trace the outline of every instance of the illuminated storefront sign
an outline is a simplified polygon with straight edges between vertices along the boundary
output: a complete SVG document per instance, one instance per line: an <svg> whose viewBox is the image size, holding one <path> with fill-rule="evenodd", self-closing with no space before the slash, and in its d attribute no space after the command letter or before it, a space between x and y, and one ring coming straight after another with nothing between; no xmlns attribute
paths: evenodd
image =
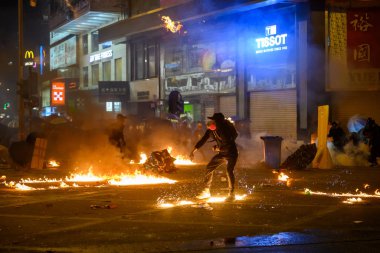
<svg viewBox="0 0 380 253"><path fill-rule="evenodd" d="M285 50L287 50L287 38L288 34L287 33L281 34L277 34L277 25L272 25L270 26L266 26L265 31L265 37L259 38L256 39L256 54Z"/></svg>
<svg viewBox="0 0 380 253"><path fill-rule="evenodd" d="M51 104L52 106L61 105L65 105L65 83L63 82L54 82L53 80L51 90Z"/></svg>
<svg viewBox="0 0 380 253"><path fill-rule="evenodd" d="M90 63L104 59L109 58L113 56L113 52L112 50L108 50L106 51L92 55L90 55L89 63L90 61Z"/></svg>
<svg viewBox="0 0 380 253"><path fill-rule="evenodd" d="M34 61L35 56L33 51L31 50L27 50L26 52L25 50L24 59L25 59L24 66L35 66L35 59Z"/></svg>

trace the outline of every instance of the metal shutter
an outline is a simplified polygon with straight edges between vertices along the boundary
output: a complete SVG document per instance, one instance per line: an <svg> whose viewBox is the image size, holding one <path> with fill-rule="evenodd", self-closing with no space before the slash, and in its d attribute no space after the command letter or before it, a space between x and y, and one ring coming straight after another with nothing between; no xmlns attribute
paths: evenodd
<svg viewBox="0 0 380 253"><path fill-rule="evenodd" d="M296 90L267 91L259 92L250 92L250 110L251 130L252 134L263 134L277 136L282 136L280 137L296 140L297 136L297 112Z"/></svg>
<svg viewBox="0 0 380 253"><path fill-rule="evenodd" d="M366 117L372 117L378 124L380 121L380 104L379 100L380 96L380 91L374 91L370 92L366 91L357 91L355 92L341 92L332 94L331 105L330 109L331 111L331 120L335 121L339 121L341 126L346 130L347 123L350 117L354 116L356 114Z"/></svg>
<svg viewBox="0 0 380 253"><path fill-rule="evenodd" d="M208 120L207 117L211 117L214 113L214 107L212 106L205 106L205 118L206 122Z"/></svg>
<svg viewBox="0 0 380 253"><path fill-rule="evenodd" d="M221 113L223 113L226 118L233 117L231 116L236 116L236 96L234 95L232 96L221 96L219 99L219 108Z"/></svg>

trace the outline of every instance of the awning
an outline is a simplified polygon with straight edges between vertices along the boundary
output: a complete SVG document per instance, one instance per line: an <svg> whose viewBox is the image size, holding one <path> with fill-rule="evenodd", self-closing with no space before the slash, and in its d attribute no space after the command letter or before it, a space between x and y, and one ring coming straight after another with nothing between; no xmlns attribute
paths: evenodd
<svg viewBox="0 0 380 253"><path fill-rule="evenodd" d="M120 21L100 29L99 30L99 41L100 43L134 35L163 28L163 24L161 20L161 16L169 16L172 20L179 21L183 23L194 20L210 17L215 17L225 15L229 15L264 7L282 3L288 3L292 1L276 0L257 0L255 1L248 1L243 4L236 4L232 6L226 3L227 1L220 1L224 4L205 5L202 1L190 1L186 3L166 8L160 8L144 14L135 16L125 20Z"/></svg>
<svg viewBox="0 0 380 253"><path fill-rule="evenodd" d="M88 11L88 12L75 19L74 19L67 23L51 31L53 33L60 33L79 34L83 33L101 26L114 21L118 19L120 15L117 13L111 13L95 11Z"/></svg>

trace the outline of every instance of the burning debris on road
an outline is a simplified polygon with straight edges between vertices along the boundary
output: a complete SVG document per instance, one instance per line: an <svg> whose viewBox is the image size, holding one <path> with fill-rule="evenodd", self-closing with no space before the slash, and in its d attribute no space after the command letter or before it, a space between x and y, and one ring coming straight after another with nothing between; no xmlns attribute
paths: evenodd
<svg viewBox="0 0 380 253"><path fill-rule="evenodd" d="M161 173L165 172L166 173L171 173L176 171L177 169L174 164L174 162L176 159L172 157L167 149L164 149L164 150L152 152L147 161L143 164L145 169L151 171Z"/></svg>

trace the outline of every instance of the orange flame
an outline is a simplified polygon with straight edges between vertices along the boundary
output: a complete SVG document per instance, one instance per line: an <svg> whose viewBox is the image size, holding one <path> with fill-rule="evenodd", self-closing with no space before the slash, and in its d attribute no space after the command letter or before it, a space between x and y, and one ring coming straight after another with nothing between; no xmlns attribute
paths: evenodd
<svg viewBox="0 0 380 253"><path fill-rule="evenodd" d="M168 16L162 16L161 19L164 23L164 26L167 30L172 32L173 33L179 32L183 26L179 21L174 21Z"/></svg>
<svg viewBox="0 0 380 253"><path fill-rule="evenodd" d="M136 170L134 173L130 174L110 175L112 176L102 175L95 175L90 167L87 173L81 173L71 174L64 179L46 178L32 179L28 178L26 179L22 179L18 182L10 181L9 183L5 182L4 183L5 186L16 190L25 191L39 190L56 189L80 187L91 187L88 185L83 185L83 183L97 183L97 186L116 186L139 185L162 184L172 184L176 183L176 181L164 177L152 175L145 175L139 171ZM31 185L45 185L39 188L30 186ZM78 183L82 183L82 186L78 185Z"/></svg>
<svg viewBox="0 0 380 253"><path fill-rule="evenodd" d="M281 172L278 177L279 182L280 181L282 181L286 182L289 178L289 176L285 174L282 172Z"/></svg>
<svg viewBox="0 0 380 253"><path fill-rule="evenodd" d="M61 166L60 165L60 163L54 160L50 160L49 162L48 160L48 167L53 167L53 168Z"/></svg>

